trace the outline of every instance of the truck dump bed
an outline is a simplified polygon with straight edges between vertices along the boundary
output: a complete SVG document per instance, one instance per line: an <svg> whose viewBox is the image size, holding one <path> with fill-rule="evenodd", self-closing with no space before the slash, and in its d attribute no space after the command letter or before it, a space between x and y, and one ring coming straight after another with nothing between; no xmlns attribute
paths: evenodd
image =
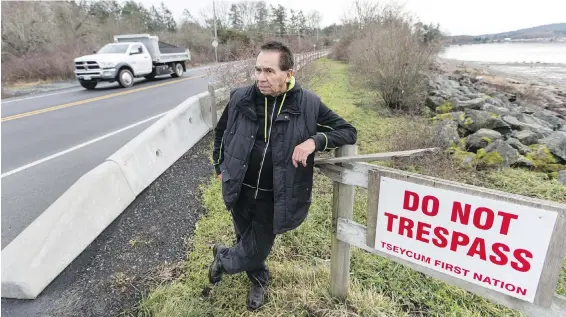
<svg viewBox="0 0 566 317"><path fill-rule="evenodd" d="M141 42L146 46L152 58L153 62L161 63L165 63L179 61L185 61L190 60L190 53L188 49L181 48L161 41L160 42L158 37L147 34L129 34L125 35L118 35L114 36L114 42Z"/></svg>
<svg viewBox="0 0 566 317"><path fill-rule="evenodd" d="M161 41L158 41L159 50L160 50L162 54L179 53L185 53L186 51L186 49L175 46Z"/></svg>

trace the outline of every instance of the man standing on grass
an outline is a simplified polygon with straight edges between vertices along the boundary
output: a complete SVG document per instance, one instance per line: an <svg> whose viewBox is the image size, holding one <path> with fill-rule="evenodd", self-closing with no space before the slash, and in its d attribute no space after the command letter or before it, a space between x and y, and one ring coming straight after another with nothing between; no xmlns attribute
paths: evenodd
<svg viewBox="0 0 566 317"><path fill-rule="evenodd" d="M314 152L334 149L340 146L356 143L357 133L355 128L331 110L312 92L301 87L294 79L294 59L289 48L279 42L271 41L262 46L255 65L256 84L236 89L231 92L229 102L219 120L215 132L213 159L216 172L222 184L223 199L232 216L237 242L231 249L217 243L213 249L213 260L209 268L209 281L214 284L220 281L223 273L230 274L246 272L252 284L247 301L248 309L255 310L263 304L266 288L269 282L269 271L264 262L270 253L276 235L297 228L306 218L311 201L311 192L313 181Z"/></svg>

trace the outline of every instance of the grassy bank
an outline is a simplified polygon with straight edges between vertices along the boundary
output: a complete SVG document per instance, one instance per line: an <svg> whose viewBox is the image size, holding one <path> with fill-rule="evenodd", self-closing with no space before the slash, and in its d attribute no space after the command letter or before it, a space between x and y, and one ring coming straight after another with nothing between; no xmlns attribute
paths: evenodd
<svg viewBox="0 0 566 317"><path fill-rule="evenodd" d="M216 242L233 243L233 231L229 216L222 202L219 182L211 176L210 182L202 187L202 198L208 213L199 222L191 243L192 249L186 262L186 274L183 280L158 288L140 305L143 315L160 316L242 316L247 314L261 316L521 316L515 312L468 293L384 259L353 248L352 253L350 298L345 302L336 301L329 295L330 238L332 187L331 181L323 175L315 174L315 185L313 189L313 204L308 218L300 228L278 237L268 262L273 276L273 283L268 304L257 313L247 313L245 301L249 285L245 275L226 276L220 285L213 287L207 282L207 268L212 258L210 248ZM329 106L359 129L358 148L359 154L420 147L430 142L431 128L421 120L391 115L374 103L372 93L351 87L346 64L323 59L316 63L326 72L313 88ZM477 172L461 168L443 154L418 160L403 160L387 163L393 167L536 197L566 202L566 188L553 181L545 179L547 175L515 170ZM366 208L366 190L358 188L356 192L355 218L364 224ZM563 273L559 292L566 295L566 281Z"/></svg>

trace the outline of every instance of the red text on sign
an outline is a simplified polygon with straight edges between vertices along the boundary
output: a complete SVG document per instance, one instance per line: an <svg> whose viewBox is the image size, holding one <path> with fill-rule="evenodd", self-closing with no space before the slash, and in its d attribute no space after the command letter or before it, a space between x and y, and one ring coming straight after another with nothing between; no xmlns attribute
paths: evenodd
<svg viewBox="0 0 566 317"><path fill-rule="evenodd" d="M502 266L509 265L514 269L520 272L526 272L530 270L531 265L528 259L532 259L533 255L530 251L523 249L519 249L511 250L510 247L503 243L494 243L489 246L483 238L479 237L472 239L466 234L458 231L452 231L440 226L434 227L430 224L418 221L416 222L408 218L385 212L384 215L387 219L387 231L396 233L403 236L420 241L424 243L431 244L439 248L447 248L453 252L465 252L467 256L476 257L484 261L489 261L494 264Z"/></svg>
<svg viewBox="0 0 566 317"><path fill-rule="evenodd" d="M474 210L472 222L475 227L482 230L490 230L494 224L496 215L490 208L484 207L479 207ZM458 222L465 225L469 224L472 206L466 203L463 208L461 203L456 200L453 204L451 219L452 222ZM511 220L518 219L517 215L501 211L497 211L497 216L501 216L501 224L498 232L503 235L508 235Z"/></svg>
<svg viewBox="0 0 566 317"><path fill-rule="evenodd" d="M498 287L502 289L506 289L507 291L526 296L528 290L526 289L504 281L477 273L474 273L473 278L478 281Z"/></svg>
<svg viewBox="0 0 566 317"><path fill-rule="evenodd" d="M439 260L435 260L433 264L437 267L441 267L443 269L459 275L467 276L467 275L470 271L470 270L463 268L459 266L453 265Z"/></svg>
<svg viewBox="0 0 566 317"><path fill-rule="evenodd" d="M393 245L383 241L380 243L382 244L382 248L389 250L387 251L392 251L416 260L424 263L429 264L431 263L431 258L427 256L414 252L410 250Z"/></svg>

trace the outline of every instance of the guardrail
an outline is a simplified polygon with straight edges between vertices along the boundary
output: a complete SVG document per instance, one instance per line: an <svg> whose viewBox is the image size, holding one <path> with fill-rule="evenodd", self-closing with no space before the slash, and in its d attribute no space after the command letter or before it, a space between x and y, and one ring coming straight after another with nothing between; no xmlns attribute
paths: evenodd
<svg viewBox="0 0 566 317"><path fill-rule="evenodd" d="M560 273L566 254L566 205L464 184L365 163L360 163L413 155L434 149L373 154L356 156L356 146L349 145L336 149L335 158L315 160L315 164L323 173L334 181L332 216L332 230L330 291L333 296L344 299L348 296L350 259L350 246L357 247L458 287L495 302L535 317L549 317L566 316L566 298L555 293ZM367 227L353 221L354 195L355 185L367 189Z"/></svg>
<svg viewBox="0 0 566 317"><path fill-rule="evenodd" d="M49 207L16 237L2 252L1 292L3 298L34 299L109 225L128 207L142 191L215 127L218 115L217 101L227 99L230 93L226 87L216 87L211 84L209 90L187 99L180 105L173 109L109 157L104 162L81 177ZM298 69L315 59L326 55L329 51L320 51L300 55Z"/></svg>

